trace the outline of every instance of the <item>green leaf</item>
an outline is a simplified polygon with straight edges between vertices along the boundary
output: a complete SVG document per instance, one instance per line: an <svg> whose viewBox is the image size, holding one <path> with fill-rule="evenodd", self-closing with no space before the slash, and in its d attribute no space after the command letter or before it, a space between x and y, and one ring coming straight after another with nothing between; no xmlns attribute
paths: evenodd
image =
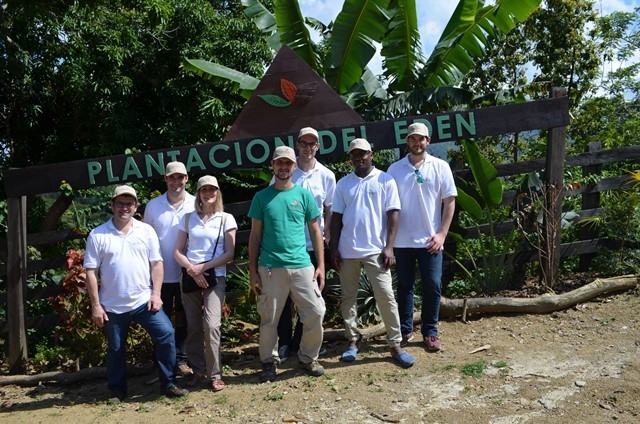
<svg viewBox="0 0 640 424"><path fill-rule="evenodd" d="M502 183L497 177L497 170L481 153L475 141L469 140L462 140L465 155L481 195L488 207L496 207L500 205L502 201L503 189Z"/></svg>
<svg viewBox="0 0 640 424"><path fill-rule="evenodd" d="M291 105L291 103L285 99L281 97L276 95L272 95L268 94L269 95L259 95L258 97L262 98L265 102L272 106L277 107L286 107Z"/></svg>
<svg viewBox="0 0 640 424"><path fill-rule="evenodd" d="M267 42L270 48L275 51L278 51L281 46L278 35L275 16L263 5L257 0L241 0L241 4L245 7L244 14L248 17L253 20L257 27L263 32L267 34L268 38Z"/></svg>
<svg viewBox="0 0 640 424"><path fill-rule="evenodd" d="M456 201L474 220L479 221L483 218L483 208L484 204L476 189L465 180L459 177L455 177L458 194Z"/></svg>
<svg viewBox="0 0 640 424"><path fill-rule="evenodd" d="M425 59L422 52L415 0L392 0L394 14L389 24L389 30L382 43L381 54L383 58L384 75L388 78L390 89L396 91L406 91L417 86L418 76L418 71Z"/></svg>
<svg viewBox="0 0 640 424"><path fill-rule="evenodd" d="M232 82L232 91L235 92L239 91L245 98L249 98L251 93L259 85L260 80L251 76L219 64L199 59L186 59L181 66L186 70L193 72L202 77L213 81L217 83L225 83Z"/></svg>
<svg viewBox="0 0 640 424"><path fill-rule="evenodd" d="M336 18L331 37L331 53L328 65L326 67L326 81L340 94L344 94L359 82L364 70L376 51L376 43L380 43L385 35L390 19L390 13L386 10L389 0L345 0L343 8Z"/></svg>
<svg viewBox="0 0 640 424"><path fill-rule="evenodd" d="M298 0L275 0L275 13L278 31L280 35L280 42L289 47L294 51L312 68L317 71L319 70L319 59L314 49L314 45L301 13Z"/></svg>
<svg viewBox="0 0 640 424"><path fill-rule="evenodd" d="M516 24L525 20L539 7L541 0L497 0L496 5L484 6L484 1L472 0L461 0L449 21L438 42L421 73L426 87L456 86L475 64L475 61L483 57L491 41L503 34L510 32Z"/></svg>

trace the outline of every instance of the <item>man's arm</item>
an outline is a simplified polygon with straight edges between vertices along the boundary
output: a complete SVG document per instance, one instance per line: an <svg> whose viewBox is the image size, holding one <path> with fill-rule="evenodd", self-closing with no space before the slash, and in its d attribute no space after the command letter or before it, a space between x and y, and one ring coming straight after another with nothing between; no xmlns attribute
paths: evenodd
<svg viewBox="0 0 640 424"><path fill-rule="evenodd" d="M323 209L324 213L324 234L323 234L325 242L329 243L330 242L331 234L330 230L331 226L332 213L331 208L330 206L324 205ZM330 258L325 258L326 261L330 260Z"/></svg>
<svg viewBox="0 0 640 424"><path fill-rule="evenodd" d="M250 281L251 289L256 295L260 295L262 288L261 280L258 271L258 263L263 230L262 229L262 221L252 218L252 223L248 246Z"/></svg>
<svg viewBox="0 0 640 424"><path fill-rule="evenodd" d="M103 327L105 321L108 321L108 316L100 304L99 295L97 276L95 268L86 269L86 275L85 284L90 300L93 322L99 327Z"/></svg>
<svg viewBox="0 0 640 424"><path fill-rule="evenodd" d="M442 214L440 230L431 238L432 243L428 248L429 253L437 253L441 250L443 250L443 246L451 224L452 222L455 210L455 196L446 197L442 202Z"/></svg>
<svg viewBox="0 0 640 424"><path fill-rule="evenodd" d="M164 274L163 261L151 261L150 264L152 284L152 292L151 297L147 305L149 311L155 312L159 311L162 307L161 292L163 282Z"/></svg>
<svg viewBox="0 0 640 424"><path fill-rule="evenodd" d="M331 255L331 263L335 270L339 272L340 270L340 264L341 260L338 248L340 236L343 225L343 213L333 212L331 219L331 227L330 225L331 233L330 243Z"/></svg>
<svg viewBox="0 0 640 424"><path fill-rule="evenodd" d="M314 281L315 279L321 292L324 289L325 281L325 271L324 244L322 234L316 217L316 219L308 221L308 227L316 258L317 266L314 275Z"/></svg>
<svg viewBox="0 0 640 424"><path fill-rule="evenodd" d="M397 232L399 215L399 210L393 209L386 212L387 217L386 236L386 244L383 250L382 255L381 261L383 266L388 269L395 264L395 260L394 253L393 249Z"/></svg>

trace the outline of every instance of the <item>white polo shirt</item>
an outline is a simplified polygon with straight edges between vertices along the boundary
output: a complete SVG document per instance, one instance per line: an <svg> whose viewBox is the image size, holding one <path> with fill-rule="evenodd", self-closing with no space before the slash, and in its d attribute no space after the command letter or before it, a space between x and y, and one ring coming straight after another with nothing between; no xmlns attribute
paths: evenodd
<svg viewBox="0 0 640 424"><path fill-rule="evenodd" d="M192 211L189 216L188 245L187 251L185 255L190 262L195 264L205 262L222 255L225 250L225 232L232 229L237 229L237 224L235 218L230 214L222 212L218 212L206 222L203 222L196 211ZM226 276L226 264L215 268L215 272L216 276ZM185 225L186 217L182 217L179 226L179 231L185 231ZM225 216L225 223L223 228L220 227ZM216 239L219 241L216 247ZM213 252L214 247L217 249Z"/></svg>
<svg viewBox="0 0 640 424"><path fill-rule="evenodd" d="M333 172L316 160L313 168L307 172L302 171L300 168L296 167L292 174L292 182L297 185L303 187L311 192L320 211L320 215L318 221L321 233L324 234L325 225L324 218L324 206L331 208L334 196L336 184L335 176ZM314 250L309 231L308 226L305 226L305 234L307 250L310 251ZM274 183L276 177L272 177L270 185Z"/></svg>
<svg viewBox="0 0 640 424"><path fill-rule="evenodd" d="M386 244L387 212L391 210L399 210L401 206L395 181L389 174L374 168L370 174L364 178L360 178L354 173L349 174L338 181L332 207L332 211L343 215L343 223L338 248L341 258L354 259L381 253Z"/></svg>
<svg viewBox="0 0 640 424"><path fill-rule="evenodd" d="M156 232L159 239L164 268L164 282L169 283L179 283L181 276L181 267L174 259L173 255L178 234L180 219L187 213L194 211L195 205L195 197L187 192L183 203L178 208L174 208L169 202L166 193L149 201L145 208L144 215L144 222L152 226Z"/></svg>
<svg viewBox="0 0 640 424"><path fill-rule="evenodd" d="M150 272L150 262L162 261L158 238L154 230L150 225L133 219L131 228L126 235L118 231L110 218L110 220L91 231L88 237L84 260L84 268L99 269L99 296L100 302L105 311L119 314L129 312L148 302L152 293L152 284Z"/></svg>
<svg viewBox="0 0 640 424"><path fill-rule="evenodd" d="M407 155L390 166L387 172L395 179L398 189L402 209L399 214L399 222L394 247L405 248L419 248L426 247L428 238L436 233L440 227L442 215L442 200L448 197L457 196L457 191L451 169L448 163L441 159L428 155L417 171L424 182L419 184L416 173L416 168L410 163Z"/></svg>

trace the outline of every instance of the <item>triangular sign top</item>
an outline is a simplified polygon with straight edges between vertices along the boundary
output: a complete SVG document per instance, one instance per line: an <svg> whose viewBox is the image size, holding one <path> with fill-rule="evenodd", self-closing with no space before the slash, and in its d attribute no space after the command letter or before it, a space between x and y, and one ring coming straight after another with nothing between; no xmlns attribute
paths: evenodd
<svg viewBox="0 0 640 424"><path fill-rule="evenodd" d="M303 60L287 46L282 46L259 84L223 140L234 140L296 132L301 128L309 126L317 129L330 128L365 123L362 117L349 107L337 93Z"/></svg>

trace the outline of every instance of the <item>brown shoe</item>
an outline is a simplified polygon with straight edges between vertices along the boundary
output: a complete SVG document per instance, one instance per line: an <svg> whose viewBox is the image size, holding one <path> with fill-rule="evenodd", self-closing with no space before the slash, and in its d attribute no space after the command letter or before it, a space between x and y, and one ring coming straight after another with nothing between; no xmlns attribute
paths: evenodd
<svg viewBox="0 0 640 424"><path fill-rule="evenodd" d="M193 370L185 363L181 364L180 363L177 367L177 374L180 376L185 376L193 373Z"/></svg>

